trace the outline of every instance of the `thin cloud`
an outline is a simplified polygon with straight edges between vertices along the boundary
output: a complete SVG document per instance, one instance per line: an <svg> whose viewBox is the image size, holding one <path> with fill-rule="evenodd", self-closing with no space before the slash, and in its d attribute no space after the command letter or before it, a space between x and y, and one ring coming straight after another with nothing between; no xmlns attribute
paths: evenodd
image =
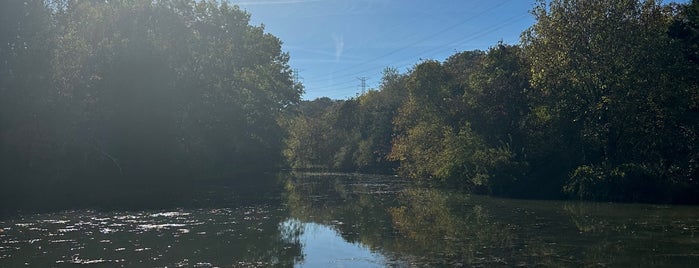
<svg viewBox="0 0 699 268"><path fill-rule="evenodd" d="M344 39L342 35L338 35L340 36L334 36L335 46L335 60L338 61L340 60L344 51L344 45L345 47Z"/></svg>
<svg viewBox="0 0 699 268"><path fill-rule="evenodd" d="M284 50L293 50L295 53L292 59L298 59L299 55L307 58L310 57L321 58L334 57L337 55L334 51L330 52L325 49L319 48L313 49L305 48L297 46L284 46ZM342 57L343 61L350 60L354 60L358 61L365 60L365 57L348 55L343 52Z"/></svg>

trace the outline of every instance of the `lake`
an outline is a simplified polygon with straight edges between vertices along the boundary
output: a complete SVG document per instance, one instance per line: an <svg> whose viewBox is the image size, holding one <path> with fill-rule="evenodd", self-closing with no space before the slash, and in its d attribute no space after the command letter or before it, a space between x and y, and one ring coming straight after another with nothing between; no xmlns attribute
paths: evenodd
<svg viewBox="0 0 699 268"><path fill-rule="evenodd" d="M77 265L104 267L357 267L552 266L556 267L605 266L621 267L638 266L697 267L699 263L699 206L683 206L594 203L502 199L420 187L396 176L322 173L285 173L275 176L261 176L265 186L245 188L221 185L194 189L181 200L162 207L138 209L96 208L35 213L19 212L4 215L0 220L0 267L60 267Z"/></svg>

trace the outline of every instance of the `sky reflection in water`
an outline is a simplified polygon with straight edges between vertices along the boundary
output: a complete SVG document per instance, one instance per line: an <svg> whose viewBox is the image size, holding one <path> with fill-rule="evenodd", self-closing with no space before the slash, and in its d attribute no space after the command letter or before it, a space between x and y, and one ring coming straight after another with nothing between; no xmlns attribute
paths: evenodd
<svg viewBox="0 0 699 268"><path fill-rule="evenodd" d="M384 267L386 264L386 259L381 254L373 252L367 247L359 243L350 243L342 239L341 235L334 229L329 226L315 223L303 223L303 233L300 238L303 246L304 257L304 261L296 265L298 267ZM298 220L292 219L288 221L298 222Z"/></svg>

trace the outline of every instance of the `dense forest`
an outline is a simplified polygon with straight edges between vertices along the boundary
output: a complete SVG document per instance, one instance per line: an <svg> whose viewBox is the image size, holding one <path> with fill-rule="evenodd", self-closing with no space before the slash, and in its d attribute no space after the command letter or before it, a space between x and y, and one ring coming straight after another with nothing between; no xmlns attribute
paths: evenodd
<svg viewBox="0 0 699 268"><path fill-rule="evenodd" d="M423 60L404 73L387 67L379 87L347 100L319 99L301 102L302 85L295 82L280 40L260 26L250 25L250 14L224 1L146 0L85 1L73 0L16 0L0 2L0 205L102 198L131 198L136 194L159 197L155 192L169 194L171 188L198 182L228 180L243 184L255 174L282 168L396 173L420 182L476 193L529 198L564 198L613 201L699 203L699 0L684 4L661 4L651 0L593 1L560 0L538 1L531 11L537 22L522 34L521 44L495 44L486 51L461 51L443 61Z"/></svg>
<svg viewBox="0 0 699 268"><path fill-rule="evenodd" d="M427 60L418 63L404 74L388 67L384 73L381 85L376 89L348 100L332 100L325 98L301 102L299 115L288 122L289 133L285 154L291 166L298 169L332 169L371 172L396 170L401 175L429 183L454 187L475 193L532 198L566 198L607 201L697 203L699 199L699 0L686 4L661 4L654 1L617 0L593 1L554 0L538 2L532 12L537 22L522 34L522 42L516 45L496 44L487 51L466 51L455 54L443 62Z"/></svg>
<svg viewBox="0 0 699 268"><path fill-rule="evenodd" d="M279 122L281 116L298 104L303 87L293 81L287 55L281 51L281 40L264 31L263 26L250 26L249 14L225 2L174 0L120 0L110 1L50 0L0 1L0 204L44 203L72 199L77 202L97 198L129 199L135 195L152 195L156 192L166 193L169 186L185 182L231 178L241 174L281 168L284 130Z"/></svg>

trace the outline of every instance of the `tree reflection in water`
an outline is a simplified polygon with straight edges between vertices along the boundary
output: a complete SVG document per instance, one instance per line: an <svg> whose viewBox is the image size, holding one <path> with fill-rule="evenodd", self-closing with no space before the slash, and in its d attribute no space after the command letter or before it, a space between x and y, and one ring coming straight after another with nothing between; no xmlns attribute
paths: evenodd
<svg viewBox="0 0 699 268"><path fill-rule="evenodd" d="M80 210L45 213L29 213L0 217L0 267L34 266L49 267L75 263L102 263L129 266L168 266L209 264L213 266L253 267L258 266L377 266L415 267L492 266L573 266L650 266L695 267L699 260L699 208L690 206L665 206L500 199L432 188L417 187L398 177L369 175L292 173L267 177L257 176L235 185L218 185L182 190L183 199L160 208Z"/></svg>
<svg viewBox="0 0 699 268"><path fill-rule="evenodd" d="M291 216L305 222L324 224L335 230L345 241L362 244L372 251L382 254L390 265L441 266L607 266L635 266L639 265L688 266L699 261L699 236L699 210L695 207L675 207L500 199L474 195L468 195L453 191L415 187L400 178L389 176L299 173L289 177L286 186L286 196Z"/></svg>
<svg viewBox="0 0 699 268"><path fill-rule="evenodd" d="M513 233L507 226L492 219L487 208L477 204L468 204L469 196L445 192L432 189L418 189L407 189L399 197L401 205L389 209L394 227L405 237L405 241L399 245L399 250L421 255L435 264L448 264L452 265L465 264L493 264L497 263L508 264L502 255L513 248Z"/></svg>

